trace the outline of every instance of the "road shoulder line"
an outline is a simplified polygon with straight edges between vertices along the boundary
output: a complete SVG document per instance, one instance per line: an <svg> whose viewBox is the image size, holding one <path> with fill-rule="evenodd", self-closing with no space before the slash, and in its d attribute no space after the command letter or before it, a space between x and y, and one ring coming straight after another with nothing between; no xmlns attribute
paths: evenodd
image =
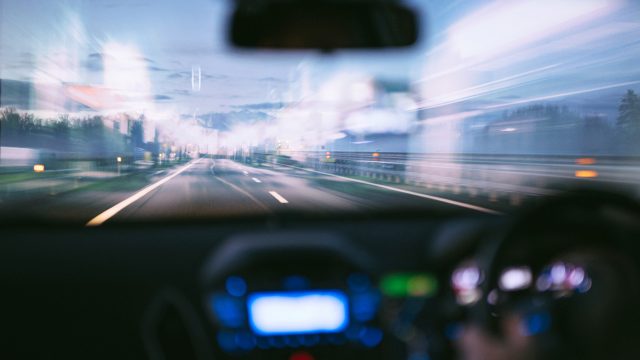
<svg viewBox="0 0 640 360"><path fill-rule="evenodd" d="M278 201L283 204L287 204L288 202L289 201L275 191L269 191L269 194L275 198Z"/></svg>
<svg viewBox="0 0 640 360"><path fill-rule="evenodd" d="M196 164L201 161L202 158L192 161L175 172L144 188L133 195L115 205L96 216L84 225L91 228L92 227L101 225L122 210L172 179Z"/></svg>
<svg viewBox="0 0 640 360"><path fill-rule="evenodd" d="M349 181L367 185L380 188L391 191L402 193L435 201L469 209L489 214L501 215L504 214L498 211L474 205L462 202L416 192L393 187L381 184L374 183L358 179L356 179L329 173L306 168L291 165L279 164L279 165L309 172L325 175L342 179Z"/></svg>

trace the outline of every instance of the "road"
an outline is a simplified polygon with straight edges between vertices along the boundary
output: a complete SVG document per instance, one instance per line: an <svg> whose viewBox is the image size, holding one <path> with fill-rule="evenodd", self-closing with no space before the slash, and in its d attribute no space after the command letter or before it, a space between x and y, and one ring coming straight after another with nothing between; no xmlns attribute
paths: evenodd
<svg viewBox="0 0 640 360"><path fill-rule="evenodd" d="M112 217L109 221L128 220L144 220L150 218L177 217L209 217L272 213L282 211L295 211L325 213L363 209L382 209L390 205L413 208L420 207L426 209L456 206L370 185L356 182L329 174L321 174L298 168L278 166L274 169L251 167L228 160L201 159L189 165L187 169L165 183L151 193L124 208Z"/></svg>
<svg viewBox="0 0 640 360"><path fill-rule="evenodd" d="M297 213L332 214L347 211L387 210L395 207L414 210L453 210L493 213L493 209L459 200L424 193L397 186L380 184L297 167L281 165L251 166L225 159L200 158L189 163L142 179L136 177L112 180L105 185L91 187L38 200L12 210L13 215L22 214L31 218L38 217L50 220L61 220L93 225L101 225L119 222L176 219L211 218L284 213L291 212Z"/></svg>

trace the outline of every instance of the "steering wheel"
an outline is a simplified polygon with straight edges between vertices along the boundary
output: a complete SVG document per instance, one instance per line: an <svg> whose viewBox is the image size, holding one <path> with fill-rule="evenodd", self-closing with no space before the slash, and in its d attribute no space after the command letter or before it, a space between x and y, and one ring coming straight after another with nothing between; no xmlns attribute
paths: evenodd
<svg viewBox="0 0 640 360"><path fill-rule="evenodd" d="M471 315L474 322L515 350L524 358L582 358L639 358L640 322L640 205L628 197L607 193L589 191L572 193L552 198L516 218L504 233L488 245L480 260L486 272L482 287L482 297L473 309Z"/></svg>

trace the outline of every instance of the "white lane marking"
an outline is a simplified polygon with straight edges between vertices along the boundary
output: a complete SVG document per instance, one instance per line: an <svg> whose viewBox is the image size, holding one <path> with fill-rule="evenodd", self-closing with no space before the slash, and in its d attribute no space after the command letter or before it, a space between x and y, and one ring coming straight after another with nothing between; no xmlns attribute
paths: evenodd
<svg viewBox="0 0 640 360"><path fill-rule="evenodd" d="M271 212L271 209L264 204L259 200L249 193L241 188L225 180L218 176L216 176L216 178L228 186L241 193L249 198L258 205L265 210Z"/></svg>
<svg viewBox="0 0 640 360"><path fill-rule="evenodd" d="M269 195L270 194L277 200L281 203L285 204L288 203L288 200L287 200L279 194L277 192L273 191L269 191Z"/></svg>
<svg viewBox="0 0 640 360"><path fill-rule="evenodd" d="M306 171L339 178L353 182L359 183L388 190L406 194L419 197L444 203L461 207L489 214L501 215L501 212L486 208L470 204L435 196L402 189L380 184L378 184L362 180L350 178L338 175L305 168L282 164L280 165Z"/></svg>
<svg viewBox="0 0 640 360"><path fill-rule="evenodd" d="M85 226L99 226L125 208L154 190L180 174L188 169L202 160L202 157L184 166L172 174L167 176L155 183L144 188L135 194L124 200L96 216L88 222L87 222Z"/></svg>
<svg viewBox="0 0 640 360"><path fill-rule="evenodd" d="M247 171L243 171L244 175L248 175L249 173Z"/></svg>
<svg viewBox="0 0 640 360"><path fill-rule="evenodd" d="M262 182L258 179L254 177L253 176L252 180L257 183L261 183Z"/></svg>

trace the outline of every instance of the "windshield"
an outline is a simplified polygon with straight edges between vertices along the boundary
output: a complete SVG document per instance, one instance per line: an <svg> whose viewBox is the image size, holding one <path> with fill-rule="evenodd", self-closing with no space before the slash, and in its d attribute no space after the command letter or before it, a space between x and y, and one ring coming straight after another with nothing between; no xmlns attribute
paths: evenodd
<svg viewBox="0 0 640 360"><path fill-rule="evenodd" d="M82 1L9 0L0 2L0 211L4 216L71 221L94 226L109 222L258 215L284 212L329 214L346 211L424 210L506 214L545 195L583 186L596 186L637 195L640 176L640 2L628 0L406 1L418 14L422 24L420 42L409 50L310 52L281 52L234 49L227 44L227 26L233 2L222 0L114 0Z"/></svg>

